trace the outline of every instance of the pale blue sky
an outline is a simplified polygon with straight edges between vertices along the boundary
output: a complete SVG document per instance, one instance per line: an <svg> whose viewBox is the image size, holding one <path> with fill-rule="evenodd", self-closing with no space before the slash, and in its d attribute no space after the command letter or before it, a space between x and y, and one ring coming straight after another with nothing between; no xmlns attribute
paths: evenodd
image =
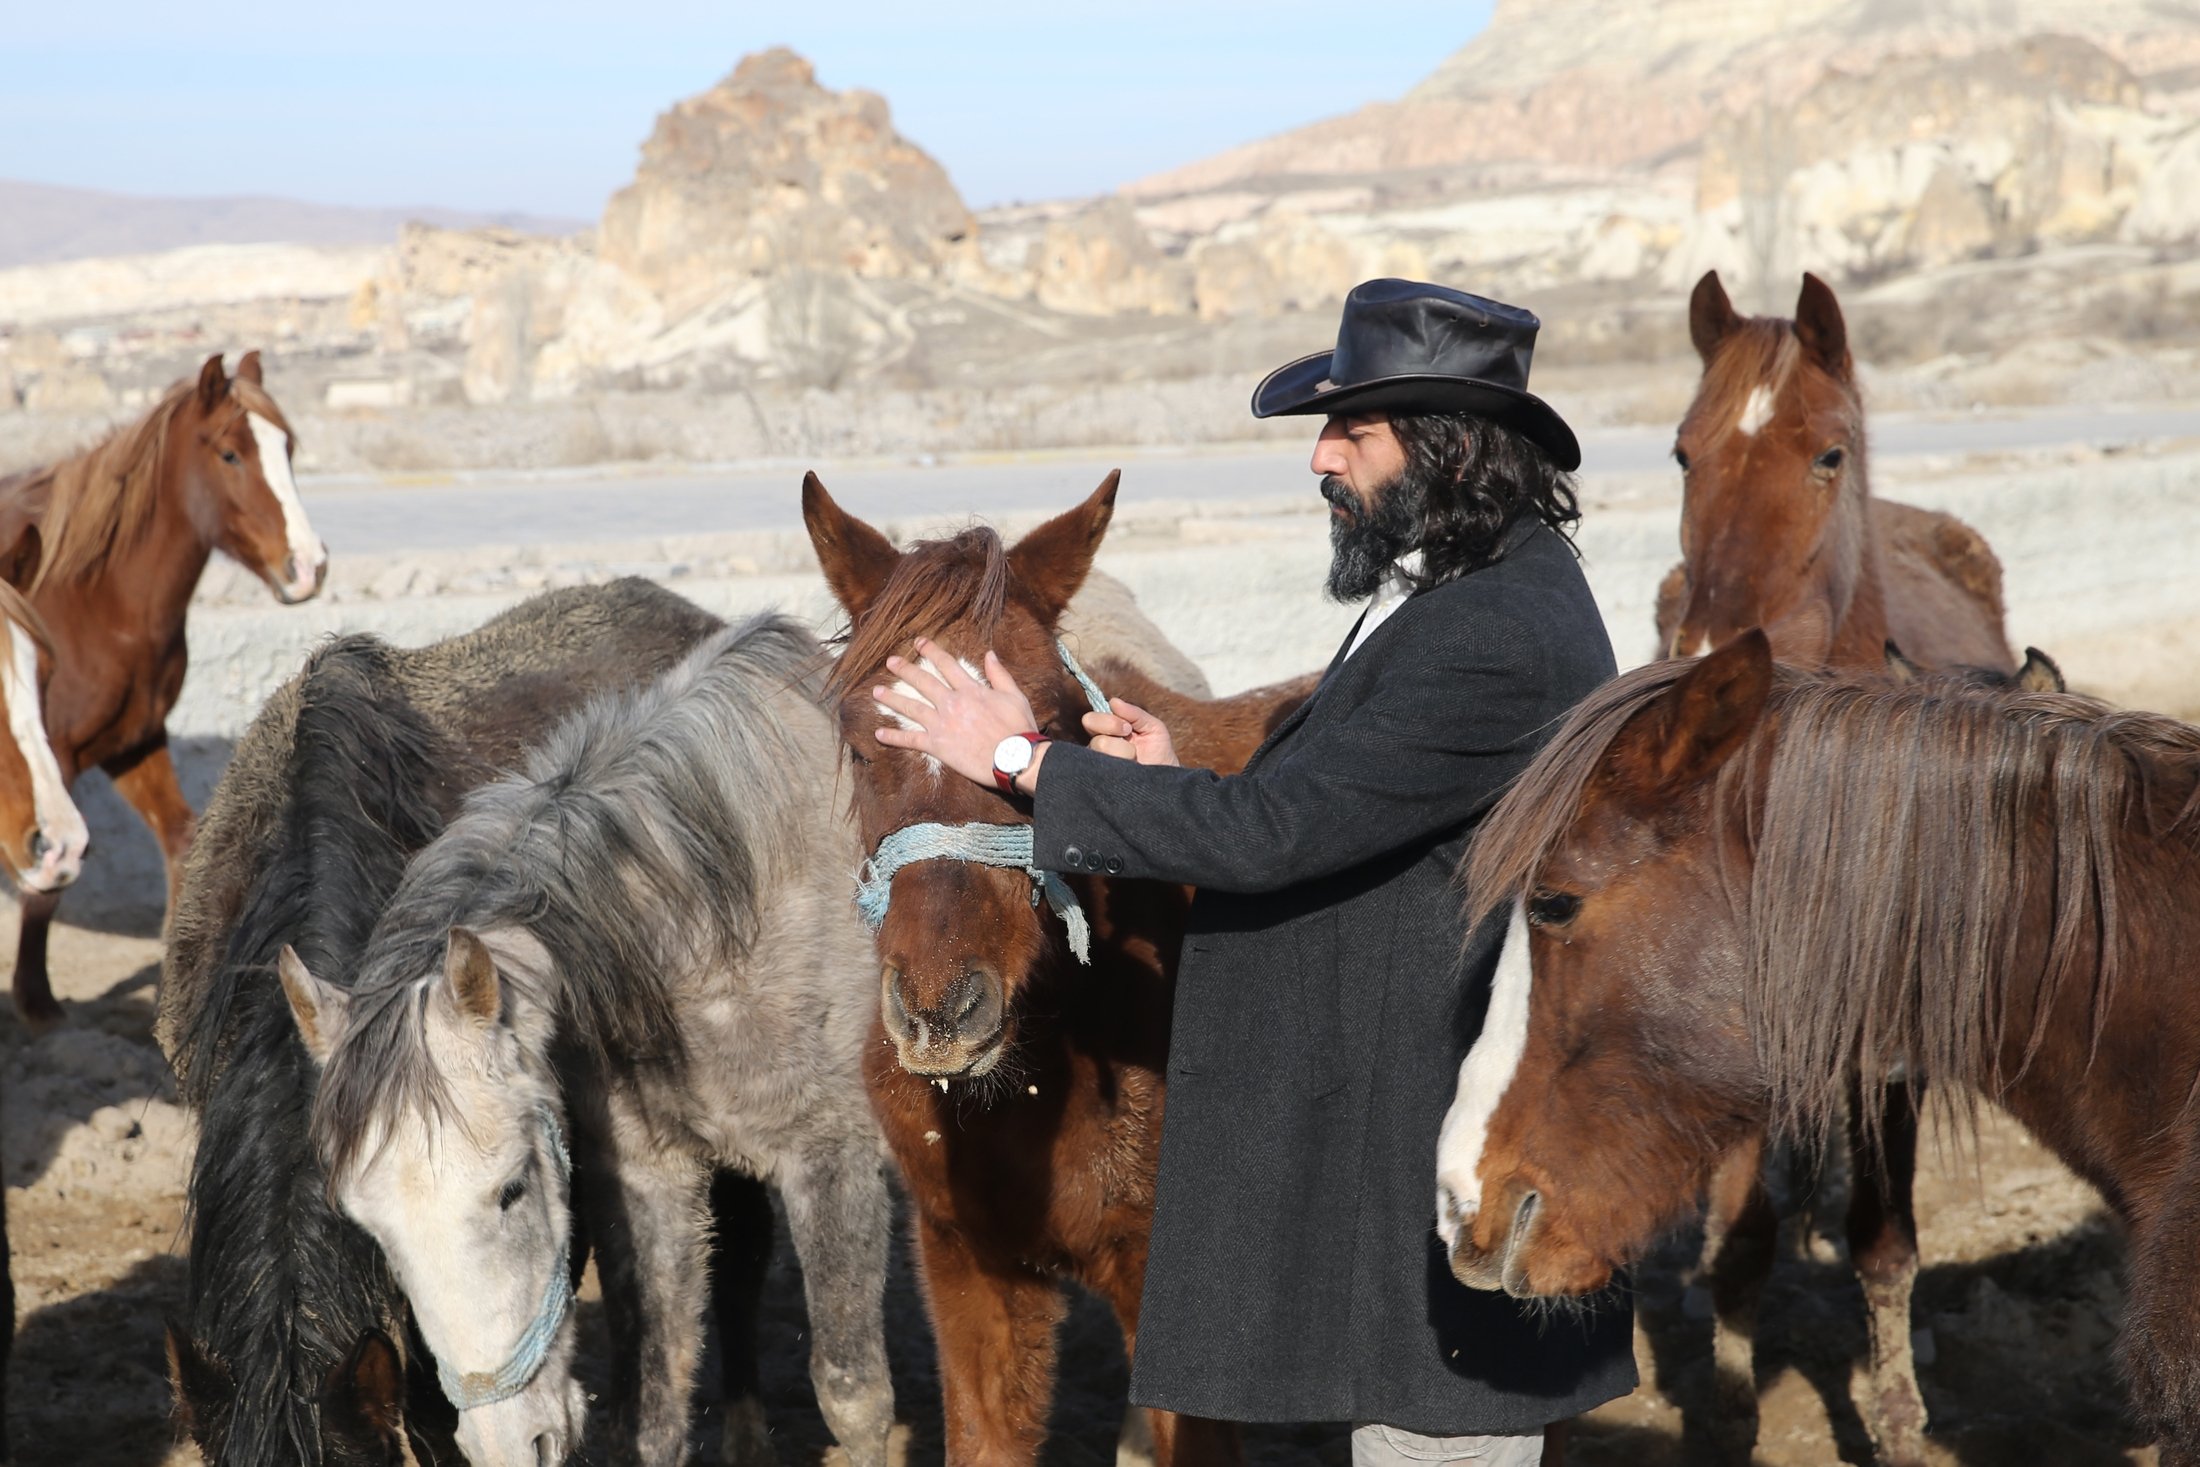
<svg viewBox="0 0 2200 1467"><path fill-rule="evenodd" d="M940 159L973 205L1095 192L1300 123L1398 95L1487 24L1491 0L1390 0L1379 6L1276 0L1114 0L1102 5L803 0L774 4L633 0L629 3L392 0L337 6L322 0L231 0L216 6L110 0L97 5L13 5L0 41L0 176L156 195L267 193L333 203L511 209L590 218L628 177L656 112L722 77L743 53L782 42L808 55L829 88L866 87L887 96L900 130Z"/></svg>

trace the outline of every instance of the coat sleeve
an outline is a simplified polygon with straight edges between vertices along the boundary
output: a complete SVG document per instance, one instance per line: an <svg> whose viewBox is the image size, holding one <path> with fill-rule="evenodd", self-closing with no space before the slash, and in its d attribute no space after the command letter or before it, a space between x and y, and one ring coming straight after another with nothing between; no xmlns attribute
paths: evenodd
<svg viewBox="0 0 2200 1467"><path fill-rule="evenodd" d="M1569 701L1552 687L1546 645L1532 629L1501 615L1478 618L1471 639L1427 639L1394 649L1368 697L1347 715L1303 728L1253 773L1225 777L1205 770L1146 767L1070 745L1049 750L1035 802L1035 851L1042 867L1172 881L1241 894L1273 890L1337 873L1462 824L1481 811L1527 763Z"/></svg>

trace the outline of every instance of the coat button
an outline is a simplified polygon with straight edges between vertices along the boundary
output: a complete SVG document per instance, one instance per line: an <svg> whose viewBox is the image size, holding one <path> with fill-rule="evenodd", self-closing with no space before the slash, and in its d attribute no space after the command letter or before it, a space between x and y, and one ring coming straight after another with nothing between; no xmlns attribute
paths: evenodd
<svg viewBox="0 0 2200 1467"><path fill-rule="evenodd" d="M1117 875L1121 873L1124 863L1120 857L1109 857L1106 862L1106 869L1109 875Z"/></svg>
<svg viewBox="0 0 2200 1467"><path fill-rule="evenodd" d="M1080 847L1073 845L1065 848L1063 858L1067 868L1073 870L1084 870L1085 856Z"/></svg>

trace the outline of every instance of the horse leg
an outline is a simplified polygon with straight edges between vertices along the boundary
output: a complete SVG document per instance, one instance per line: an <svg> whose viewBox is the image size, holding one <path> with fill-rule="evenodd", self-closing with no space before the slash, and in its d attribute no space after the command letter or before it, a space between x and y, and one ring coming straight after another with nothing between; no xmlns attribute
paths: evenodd
<svg viewBox="0 0 2200 1467"><path fill-rule="evenodd" d="M685 1460L693 1382L700 1360L709 1239L705 1219L709 1178L704 1167L684 1155L617 1155L608 1179L595 1166L576 1171L577 1178L598 1174L584 1189L611 1347L612 1378L609 1443L613 1461L643 1467L679 1467ZM612 1128L628 1136L644 1134L639 1123Z"/></svg>
<svg viewBox="0 0 2200 1467"><path fill-rule="evenodd" d="M1043 1442L1053 1391L1057 1327L1067 1308L1062 1286L1014 1261L982 1256L964 1232L929 1216L919 1216L916 1232L920 1275L938 1347L946 1462L951 1467L1032 1467Z"/></svg>
<svg viewBox="0 0 2200 1467"><path fill-rule="evenodd" d="M1911 1323L1911 1298L1919 1265L1913 1191L1918 1139L1918 1117L1909 1084L1896 1084L1887 1090L1881 1124L1881 1146L1874 1150L1865 1134L1860 1097L1852 1096L1849 1121L1852 1170L1847 1229L1851 1260L1864 1290L1869 1338L1869 1372L1863 1410L1882 1467L1921 1467L1925 1460L1926 1413L1915 1372Z"/></svg>
<svg viewBox="0 0 2200 1467"><path fill-rule="evenodd" d="M12 986L16 1014L33 1034L43 1033L61 1021L63 1013L51 990L47 958L49 929L62 897L59 891L20 894L18 953Z"/></svg>
<svg viewBox="0 0 2200 1467"><path fill-rule="evenodd" d="M722 1461L728 1467L775 1467L778 1458L771 1442L762 1401L757 1336L762 1294L772 1252L775 1226L769 1193L762 1182L737 1171L722 1168L713 1174L711 1189L713 1238L711 1278L712 1310L718 1324L721 1351Z"/></svg>
<svg viewBox="0 0 2200 1467"><path fill-rule="evenodd" d="M782 1163L779 1181L791 1237L802 1265L812 1337L810 1372L820 1411L853 1467L884 1467L895 1411L885 1346L883 1303L893 1209L874 1132Z"/></svg>
<svg viewBox="0 0 2200 1467"><path fill-rule="evenodd" d="M1700 1408L1683 1412L1684 1460L1747 1464L1753 1456L1759 1417L1754 1361L1754 1332L1763 1289L1775 1261L1778 1220L1763 1174L1765 1143L1761 1136L1744 1144L1729 1156L1714 1178L1707 1214L1704 1275L1712 1306L1713 1380L1708 1421Z"/></svg>
<svg viewBox="0 0 2200 1467"><path fill-rule="evenodd" d="M195 832L196 816L183 796L163 731L152 746L103 764L117 792L146 823L162 849L168 885L167 909L172 912L182 876L182 864Z"/></svg>

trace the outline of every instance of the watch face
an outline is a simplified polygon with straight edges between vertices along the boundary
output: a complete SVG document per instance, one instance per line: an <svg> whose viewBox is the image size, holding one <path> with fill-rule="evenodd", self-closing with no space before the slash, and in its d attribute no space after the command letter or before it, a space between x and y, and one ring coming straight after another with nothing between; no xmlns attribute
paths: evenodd
<svg viewBox="0 0 2200 1467"><path fill-rule="evenodd" d="M1030 764L1032 749L1030 742L1021 735L1013 735L997 745L993 758L995 767L1003 772L1012 776L1021 772Z"/></svg>

